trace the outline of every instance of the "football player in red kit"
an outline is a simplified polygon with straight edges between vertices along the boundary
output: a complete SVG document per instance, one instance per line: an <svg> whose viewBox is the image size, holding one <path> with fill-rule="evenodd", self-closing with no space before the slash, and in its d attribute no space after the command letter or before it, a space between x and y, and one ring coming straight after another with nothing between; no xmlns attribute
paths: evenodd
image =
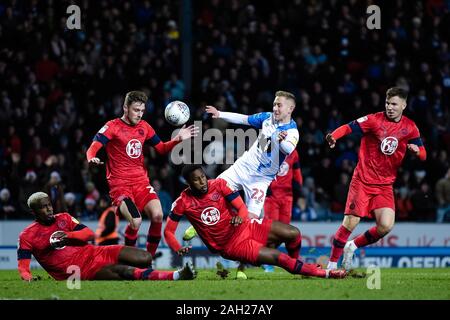
<svg viewBox="0 0 450 320"><path fill-rule="evenodd" d="M280 167L279 171L275 179L273 180L268 189L264 206L264 217L285 223L290 224L292 213L292 209L294 192L299 195L303 181L300 167L298 151L294 150L285 160Z"/></svg>
<svg viewBox="0 0 450 320"><path fill-rule="evenodd" d="M189 186L173 204L172 211L168 218L164 233L166 243L176 252L180 255L184 255L188 253L191 247L182 247L176 238L175 233L179 220L185 215L195 229L202 240L211 252L220 254L224 258L256 265L265 264L280 266L291 273L326 278L343 278L348 274L343 270L325 270L314 264L305 263L299 259L299 250L301 246L301 235L299 230L292 226L268 219L248 219L248 210L238 192L229 188L226 181L222 179L208 180L200 165L188 165L183 168L182 174ZM288 254L283 253L273 248L284 242L286 246Z"/></svg>
<svg viewBox="0 0 450 320"><path fill-rule="evenodd" d="M423 162L426 158L426 152L417 127L413 121L402 114L406 107L407 93L403 88L394 87L387 90L386 95L385 111L365 116L338 128L326 137L329 147L334 148L337 140L351 133L359 133L363 134L359 154L359 159L352 178L346 204L344 221L334 236L328 269L335 269L340 257L344 251L342 266L346 269L351 268L353 255L356 249L376 242L387 234L393 227L395 219L395 208L393 190L393 185L399 168L407 150L419 157ZM357 225L362 217L376 218L376 225L351 241L347 241L351 233Z"/></svg>
<svg viewBox="0 0 450 320"><path fill-rule="evenodd" d="M147 238L147 250L154 256L160 240L163 214L161 204L155 191L150 183L147 171L144 165L143 146L147 140L154 147L159 154L164 155L170 152L175 145L198 134L198 129L192 125L187 128L183 127L175 138L167 142L162 142L151 126L142 118L145 108L147 97L143 92L133 91L126 94L123 109L123 116L107 122L96 134L86 154L88 162L96 165L103 164L96 156L99 149L104 146L108 156L106 169L107 179L110 190L110 195L114 205L118 207L118 211L129 223L125 231L125 244L129 246L136 246L137 234L142 221L141 212L145 212L151 220Z"/></svg>
<svg viewBox="0 0 450 320"><path fill-rule="evenodd" d="M195 278L196 274L192 266L188 264L182 269L178 271L159 271L151 269L152 256L148 252L136 248L119 245L103 246L94 246L86 242L95 238L93 231L81 224L68 213L54 214L52 205L47 194L42 192L38 192L31 195L28 200L28 205L35 216L36 221L24 229L19 236L18 253L18 270L22 279L26 281L36 280L30 272L31 255L33 255L42 267L56 280L64 280L73 274L73 269L69 268L75 266L79 268L80 274L80 280L189 280Z"/></svg>

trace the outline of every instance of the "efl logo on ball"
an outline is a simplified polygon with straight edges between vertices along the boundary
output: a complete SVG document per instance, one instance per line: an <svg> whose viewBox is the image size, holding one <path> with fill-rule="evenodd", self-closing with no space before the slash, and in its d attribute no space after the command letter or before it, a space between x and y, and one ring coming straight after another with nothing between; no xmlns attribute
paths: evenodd
<svg viewBox="0 0 450 320"><path fill-rule="evenodd" d="M184 124L188 121L190 116L190 112L189 108L184 102L180 101L173 101L166 106L165 111L165 117L168 122L172 125L176 126L180 126Z"/></svg>

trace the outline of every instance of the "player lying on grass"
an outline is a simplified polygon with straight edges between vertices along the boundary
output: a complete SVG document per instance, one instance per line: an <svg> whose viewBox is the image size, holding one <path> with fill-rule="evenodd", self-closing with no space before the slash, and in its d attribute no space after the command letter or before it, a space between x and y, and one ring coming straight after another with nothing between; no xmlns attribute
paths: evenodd
<svg viewBox="0 0 450 320"><path fill-rule="evenodd" d="M199 236L211 252L220 254L224 258L255 265L268 264L281 267L291 273L326 278L343 278L348 274L343 270L325 270L314 264L305 263L298 258L301 245L301 234L297 228L280 222L267 219L248 219L248 210L238 192L229 188L226 181L222 179L208 180L202 167L198 165L188 165L183 168L182 174L189 186L174 203L164 231L165 240L170 247L181 256L187 254L192 247L182 247L175 237L175 232L179 221L184 214L197 231ZM274 248L285 242L288 254L283 253Z"/></svg>
<svg viewBox="0 0 450 320"><path fill-rule="evenodd" d="M44 269L56 280L66 280L73 272L68 273L68 267L73 266L79 267L81 280L189 280L195 278L196 273L192 266L188 264L182 269L177 271L158 271L151 268L152 257L150 253L136 248L119 245L103 246L96 246L86 243L94 238L94 232L66 213L54 214L52 205L47 194L42 192L37 192L30 196L27 203L37 220L24 229L19 236L18 253L18 269L22 279L28 281L36 280L32 275L29 268L32 254Z"/></svg>

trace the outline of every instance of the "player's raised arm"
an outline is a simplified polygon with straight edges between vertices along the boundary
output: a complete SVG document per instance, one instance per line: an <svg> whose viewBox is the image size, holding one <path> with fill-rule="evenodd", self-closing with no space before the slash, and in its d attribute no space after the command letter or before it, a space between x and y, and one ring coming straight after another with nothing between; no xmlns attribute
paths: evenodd
<svg viewBox="0 0 450 320"><path fill-rule="evenodd" d="M183 247L176 238L175 233L179 222L183 214L179 214L183 209L183 205L182 201L177 201L181 198L177 198L172 206L172 211L167 219L166 224L164 231L164 236L165 240L169 247L179 255L182 256L188 253L192 247L192 246Z"/></svg>
<svg viewBox="0 0 450 320"><path fill-rule="evenodd" d="M331 133L326 134L326 139L330 147L330 148L334 148L337 140L343 137L352 133L363 133L363 131L367 131L362 129L360 124L367 121L369 119L367 115L364 117L360 118L349 123L341 126L336 129Z"/></svg>
<svg viewBox="0 0 450 320"><path fill-rule="evenodd" d="M407 147L409 151L415 154L421 161L425 161L427 156L426 150L423 143L422 139L420 137L419 129L415 128L415 135L416 137L409 140L408 141Z"/></svg>
<svg viewBox="0 0 450 320"><path fill-rule="evenodd" d="M215 108L216 107L210 106L206 106L206 111L207 113L212 115L212 118L219 118L224 120L227 122L235 124L239 124L250 125L250 124L248 120L249 116L237 113L220 111Z"/></svg>
<svg viewBox="0 0 450 320"><path fill-rule="evenodd" d="M178 224L177 218L173 219L173 218L177 216L172 213L171 213L167 219L166 225L164 230L164 234L165 240L169 247L179 255L182 256L188 253L192 247L192 246L183 247L178 241L175 236L175 232L177 228Z"/></svg>
<svg viewBox="0 0 450 320"><path fill-rule="evenodd" d="M101 164L105 164L97 157L96 156L97 152L101 149L103 145L98 141L93 141L90 146L86 152L86 157L88 162L91 163L98 165Z"/></svg>

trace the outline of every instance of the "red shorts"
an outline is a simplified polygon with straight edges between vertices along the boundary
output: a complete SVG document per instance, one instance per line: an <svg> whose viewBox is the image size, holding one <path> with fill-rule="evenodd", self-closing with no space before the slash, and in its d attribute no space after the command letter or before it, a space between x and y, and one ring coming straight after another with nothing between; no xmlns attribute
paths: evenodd
<svg viewBox="0 0 450 320"><path fill-rule="evenodd" d="M291 197L278 198L270 196L266 198L264 205L264 217L275 221L279 221L290 225L292 214L292 210L293 198Z"/></svg>
<svg viewBox="0 0 450 320"><path fill-rule="evenodd" d="M149 182L144 180L131 184L123 184L111 183L109 184L110 190L110 196L114 205L119 206L122 200L126 198L130 198L135 204L139 212L143 212L144 208L148 202L155 199L159 199L154 189Z"/></svg>
<svg viewBox="0 0 450 320"><path fill-rule="evenodd" d="M352 178L346 203L345 215L354 215L360 217L374 218L373 211L380 208L391 208L395 211L395 204L393 190L393 185L371 185L363 183L356 174Z"/></svg>
<svg viewBox="0 0 450 320"><path fill-rule="evenodd" d="M245 224L241 225L240 229L233 237L226 247L221 253L222 257L227 259L240 261L246 263L257 265L257 261L260 248L266 246L269 233L271 229L272 220L263 218L265 219L254 219L246 220Z"/></svg>
<svg viewBox="0 0 450 320"><path fill-rule="evenodd" d="M123 245L100 246L86 245L83 253L76 261L75 265L79 265L81 273L81 280L94 280L96 273L100 271L104 267L108 265L117 264L120 252L124 247Z"/></svg>

